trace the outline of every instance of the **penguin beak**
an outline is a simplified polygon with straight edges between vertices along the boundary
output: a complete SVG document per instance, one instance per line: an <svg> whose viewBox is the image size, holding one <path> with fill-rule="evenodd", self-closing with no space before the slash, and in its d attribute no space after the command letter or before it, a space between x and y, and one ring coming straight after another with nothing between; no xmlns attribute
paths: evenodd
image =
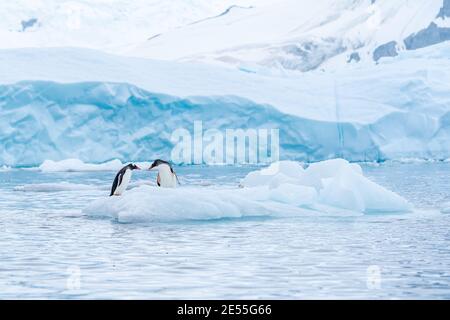
<svg viewBox="0 0 450 320"><path fill-rule="evenodd" d="M138 170L143 170L138 166L136 166L137 171Z"/></svg>
<svg viewBox="0 0 450 320"><path fill-rule="evenodd" d="M152 171L155 167L157 167L152 164L149 168L149 169L147 170Z"/></svg>

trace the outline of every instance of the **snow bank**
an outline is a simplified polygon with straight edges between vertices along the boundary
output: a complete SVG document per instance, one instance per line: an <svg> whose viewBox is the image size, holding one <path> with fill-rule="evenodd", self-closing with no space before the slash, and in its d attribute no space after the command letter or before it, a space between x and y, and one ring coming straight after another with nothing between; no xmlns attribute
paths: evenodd
<svg viewBox="0 0 450 320"><path fill-rule="evenodd" d="M318 203L349 210L368 213L373 212L388 212L407 211L412 208L405 199L364 177L361 167L357 164L352 164L343 159L335 159L311 164L306 170L301 166L289 161L278 162L265 169L250 173L241 181L241 187L252 187L264 185L271 189L276 188L276 193L285 198L290 202L305 197L310 200L316 198Z"/></svg>
<svg viewBox="0 0 450 320"><path fill-rule="evenodd" d="M116 171L121 169L124 165L121 161L116 159L100 164L95 164L85 163L78 159L67 159L61 161L45 160L38 168L43 172L67 172L90 171Z"/></svg>
<svg viewBox="0 0 450 320"><path fill-rule="evenodd" d="M144 185L128 191L120 197L104 197L89 204L83 211L86 215L111 217L121 222L146 222L161 221L202 220L259 216L289 216L331 214L346 215L357 215L365 213L404 212L409 211L411 207L406 200L392 192L387 190L364 177L360 167L341 159L337 159L311 165L305 170L295 162L279 162L265 169L251 173L241 182L241 188L183 187L175 189L167 189Z"/></svg>
<svg viewBox="0 0 450 320"><path fill-rule="evenodd" d="M50 192L67 191L90 190L103 190L107 188L99 186L82 184L77 184L65 182L61 182L59 183L48 183L32 184L28 184L20 186L16 186L13 191L34 192Z"/></svg>

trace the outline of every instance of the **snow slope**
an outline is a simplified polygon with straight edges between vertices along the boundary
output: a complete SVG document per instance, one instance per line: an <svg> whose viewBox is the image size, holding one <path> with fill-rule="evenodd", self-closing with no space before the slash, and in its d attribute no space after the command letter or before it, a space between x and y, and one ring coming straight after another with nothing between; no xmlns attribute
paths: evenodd
<svg viewBox="0 0 450 320"><path fill-rule="evenodd" d="M279 69L307 71L320 67L326 70L352 62L374 62L385 56L395 56L402 50L419 48L450 39L449 29L446 28L446 10L450 9L450 4L442 0L342 0L338 1L322 0L279 0L256 4L251 7L233 7L222 15L168 31L154 38L149 39L135 46L131 46L121 52L129 55L162 59L210 62L241 67L251 67L260 66ZM436 28L428 30L434 24Z"/></svg>
<svg viewBox="0 0 450 320"><path fill-rule="evenodd" d="M418 157L422 158L445 159L450 157L450 103L449 99L450 79L450 46L445 43L434 47L402 53L397 57L384 60L377 65L357 65L330 73L316 72L279 76L241 71L191 63L180 63L114 56L91 50L79 49L21 49L0 51L0 100L1 113L0 130L0 163L8 165L38 165L47 159L58 160L76 158L90 162L101 162L117 158L124 162L133 161L147 161L156 157L168 157L173 146L169 136L178 126L192 130L193 120L203 120L205 129L250 128L280 128L281 157L308 161L328 159L338 156L363 161Z"/></svg>
<svg viewBox="0 0 450 320"><path fill-rule="evenodd" d="M120 48L145 41L153 36L196 21L219 14L232 5L252 3L251 0L153 0L135 0L131 1L121 0L14 0L14 1L0 1L0 40L0 48L47 47L66 46L99 49L115 52Z"/></svg>
<svg viewBox="0 0 450 320"><path fill-rule="evenodd" d="M372 63L386 56L396 56L398 52L424 47L450 39L449 17L450 7L448 0L211 0L139 0L135 1L113 0L73 0L69 1L41 0L37 1L18 0L0 2L0 48L47 47L79 47L96 49L116 54L168 60L180 60L218 63L229 66L250 68L265 67L276 69L307 71L318 68L332 70L349 62Z"/></svg>

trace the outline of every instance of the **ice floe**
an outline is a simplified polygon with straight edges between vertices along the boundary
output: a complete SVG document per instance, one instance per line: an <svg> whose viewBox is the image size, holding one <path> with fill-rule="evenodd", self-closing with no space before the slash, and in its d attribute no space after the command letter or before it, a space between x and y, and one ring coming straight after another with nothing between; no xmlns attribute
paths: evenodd
<svg viewBox="0 0 450 320"><path fill-rule="evenodd" d="M343 159L334 159L311 164L305 169L299 166L296 168L291 161L284 161L275 163L265 169L248 174L240 184L245 187L251 187L262 183L270 188L286 188L285 184L296 185L305 188L313 188L317 193L317 199L318 203L349 210L368 213L373 212L386 212L407 211L411 208L407 201L393 192L388 190L365 177L360 166ZM303 190L302 194L306 194Z"/></svg>
<svg viewBox="0 0 450 320"><path fill-rule="evenodd" d="M138 186L119 197L104 197L89 204L83 211L86 215L111 217L121 222L137 222L200 220L262 216L296 216L308 214L358 214L408 212L413 208L405 199L364 177L360 166L341 159L336 159L312 164L304 170L300 163L285 161L274 163L270 167L249 173L241 182L240 188L184 186L176 189L168 189L145 185Z"/></svg>
<svg viewBox="0 0 450 320"><path fill-rule="evenodd" d="M2 165L1 167L0 165L0 172L7 172L12 170L12 169L11 167L6 165Z"/></svg>

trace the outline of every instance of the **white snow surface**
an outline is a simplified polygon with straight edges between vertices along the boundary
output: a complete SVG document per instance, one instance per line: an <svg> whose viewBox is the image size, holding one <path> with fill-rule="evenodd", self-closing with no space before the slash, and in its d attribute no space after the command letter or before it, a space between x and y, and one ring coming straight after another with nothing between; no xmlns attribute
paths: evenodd
<svg viewBox="0 0 450 320"><path fill-rule="evenodd" d="M362 124L369 123L395 112L422 111L438 115L449 110L448 105L449 100L444 94L449 88L448 77L450 42L414 52L406 52L396 58L391 58L376 66L356 66L331 73L315 72L304 74L293 73L279 76L263 72L251 73L193 63L179 63L115 56L92 50L69 48L0 50L0 84L11 84L23 81L51 81L63 83L92 82L111 82L132 84L151 92L184 98L226 96L235 96L244 98L260 104L268 104L287 114L322 121L356 122ZM116 96L117 102L126 100L129 96L128 92L111 92ZM426 106L423 101L422 93L426 94ZM108 90L115 91L115 87L107 87Z"/></svg>
<svg viewBox="0 0 450 320"><path fill-rule="evenodd" d="M0 172L7 172L12 170L12 168L10 166L2 165L0 167Z"/></svg>
<svg viewBox="0 0 450 320"><path fill-rule="evenodd" d="M335 159L314 164L303 170L300 164L292 162L278 162L265 169L250 173L242 182L243 188L207 187L197 187L187 186L174 189L168 189L149 186L141 186L128 191L118 197L107 197L96 200L87 206L82 212L88 215L110 217L122 222L147 222L193 220L204 220L228 218L238 218L256 216L291 216L309 214L363 214L395 212L409 212L413 207L400 196L380 186L364 177L361 168L342 159ZM270 178L261 180L261 175Z"/></svg>
<svg viewBox="0 0 450 320"><path fill-rule="evenodd" d="M363 212L378 212L403 211L411 208L405 199L364 177L361 167L357 164L353 164L343 159L334 159L310 164L306 169L292 161L277 162L262 170L249 173L241 182L241 186L248 188L264 185L271 189L277 189L280 199L291 203L296 197L292 194L307 195L307 199L316 199L319 203L354 211ZM281 196L283 193L286 197Z"/></svg>
<svg viewBox="0 0 450 320"><path fill-rule="evenodd" d="M124 52L131 55L161 59L200 61L207 61L236 66L261 66L284 69L307 71L321 66L326 69L346 63L351 53L357 52L362 62L373 62L373 52L379 46L392 41L396 41L399 52L404 49L403 40L410 35L426 28L433 22L443 23L436 17L443 4L443 0L417 0L413 1L395 0L342 0L338 1L322 0L311 1L307 0L276 0L257 4L251 7L233 7L226 14L165 32L157 37L128 48Z"/></svg>
<svg viewBox="0 0 450 320"><path fill-rule="evenodd" d="M117 54L159 59L209 62L240 68L268 67L273 69L306 71L320 67L328 70L347 63L351 54L357 53L361 63L373 62L373 52L380 46L393 41L398 52L405 49L404 39L426 28L432 23L445 27L447 20L437 16L443 4L443 0L314 0L138 0L134 1L116 0L109 1L99 0L41 0L35 1L17 0L0 2L0 26L1 48L46 47L79 47L95 49Z"/></svg>
<svg viewBox="0 0 450 320"><path fill-rule="evenodd" d="M115 51L133 44L143 42L151 37L205 18L219 14L234 4L248 5L256 1L246 0L137 0L130 1L122 0L15 0L13 1L0 1L0 35L1 41L0 48L43 47L53 47L62 46L81 47Z"/></svg>

